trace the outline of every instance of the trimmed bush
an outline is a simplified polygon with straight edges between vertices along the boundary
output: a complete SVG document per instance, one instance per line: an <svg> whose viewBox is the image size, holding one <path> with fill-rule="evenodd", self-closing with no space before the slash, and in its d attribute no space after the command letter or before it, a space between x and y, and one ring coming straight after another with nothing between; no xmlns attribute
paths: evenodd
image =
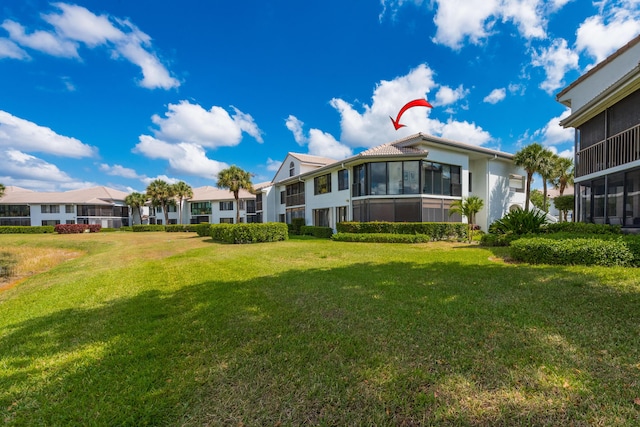
<svg viewBox="0 0 640 427"><path fill-rule="evenodd" d="M253 223L247 224L243 223L237 224L215 224L210 226L210 235L214 241L236 244L240 244L270 242L287 240L288 236L288 226L283 223L274 222L270 223Z"/></svg>
<svg viewBox="0 0 640 427"><path fill-rule="evenodd" d="M59 224L54 227L56 233L61 234L78 234L86 232L90 232L93 233L101 231L101 224Z"/></svg>
<svg viewBox="0 0 640 427"><path fill-rule="evenodd" d="M210 224L207 222L202 222L204 223L200 223L193 226L195 231L198 235L199 237L203 237L210 236Z"/></svg>
<svg viewBox="0 0 640 427"><path fill-rule="evenodd" d="M381 233L388 234L419 234L428 236L430 240L462 240L467 239L467 224L461 223L450 223L428 222L411 223L391 222L342 222L337 224L337 229L338 233L375 234Z"/></svg>
<svg viewBox="0 0 640 427"><path fill-rule="evenodd" d="M631 266L634 261L634 256L628 246L621 238L615 239L601 239L587 238L565 239L561 240L537 237L533 238L521 238L511 243L511 257L516 260L534 264L586 265L613 266Z"/></svg>
<svg viewBox="0 0 640 427"><path fill-rule="evenodd" d="M294 235L300 235L301 233L301 228L306 225L305 224L306 222L305 218L293 218L291 221L291 227L288 228L289 232Z"/></svg>
<svg viewBox="0 0 640 427"><path fill-rule="evenodd" d="M386 233L364 233L360 234L356 233L338 233L331 236L332 240L344 242L384 243L424 243L432 241L429 236L420 234L408 234Z"/></svg>
<svg viewBox="0 0 640 427"><path fill-rule="evenodd" d="M308 226L302 226L300 229L300 234L303 235L313 236L319 238L330 238L333 234L333 229L330 227Z"/></svg>
<svg viewBox="0 0 640 427"><path fill-rule="evenodd" d="M196 225L184 224L170 224L165 226L165 231L168 232L195 232L197 227Z"/></svg>
<svg viewBox="0 0 640 427"><path fill-rule="evenodd" d="M117 230L117 231L130 232L132 231L132 227L130 226L123 226L118 229Z"/></svg>
<svg viewBox="0 0 640 427"><path fill-rule="evenodd" d="M576 222L561 222L553 224L548 224L542 228L543 232L548 233L556 233L563 232L570 233L593 234L622 234L621 227L617 225L599 224Z"/></svg>
<svg viewBox="0 0 640 427"><path fill-rule="evenodd" d="M0 226L0 234L39 234L52 233L55 231L54 226Z"/></svg>
<svg viewBox="0 0 640 427"><path fill-rule="evenodd" d="M149 224L145 224L147 225L133 225L132 227L132 231L135 232L150 232L165 231L165 225Z"/></svg>

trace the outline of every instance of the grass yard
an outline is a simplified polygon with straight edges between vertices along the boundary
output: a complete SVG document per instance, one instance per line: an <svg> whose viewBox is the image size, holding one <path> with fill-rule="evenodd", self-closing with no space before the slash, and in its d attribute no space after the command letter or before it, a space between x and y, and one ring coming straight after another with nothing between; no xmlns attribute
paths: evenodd
<svg viewBox="0 0 640 427"><path fill-rule="evenodd" d="M42 271L0 292L0 422L10 426L127 425L398 425L640 425L640 275L638 269L529 266L500 262L490 250L465 244L437 243L415 245L344 243L310 239L252 245L220 245L190 233L103 233L72 235L0 235L0 248L18 253L40 253L56 248L67 255Z"/></svg>

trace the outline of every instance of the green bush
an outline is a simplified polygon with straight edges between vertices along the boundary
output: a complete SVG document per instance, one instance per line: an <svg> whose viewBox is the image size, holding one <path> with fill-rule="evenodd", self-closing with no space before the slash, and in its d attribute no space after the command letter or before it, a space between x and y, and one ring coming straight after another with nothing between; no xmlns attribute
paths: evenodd
<svg viewBox="0 0 640 427"><path fill-rule="evenodd" d="M170 224L165 226L165 231L168 232L195 232L196 230L197 225L183 224Z"/></svg>
<svg viewBox="0 0 640 427"><path fill-rule="evenodd" d="M586 265L613 266L632 266L634 261L634 255L622 238L612 239L579 238L573 239L554 239L536 237L532 238L522 238L511 242L511 257L516 260L534 264Z"/></svg>
<svg viewBox="0 0 640 427"><path fill-rule="evenodd" d="M54 233L55 229L54 226L0 226L0 234L37 234Z"/></svg>
<svg viewBox="0 0 640 427"><path fill-rule="evenodd" d="M632 259L631 264L635 267L640 267L640 234L635 234L633 235L627 235L623 236L623 240L629 249L633 256L633 261Z"/></svg>
<svg viewBox="0 0 640 427"><path fill-rule="evenodd" d="M524 237L513 233L499 234L488 233L481 236L480 240L480 244L483 246L495 247L496 246L509 246L511 242Z"/></svg>
<svg viewBox="0 0 640 427"><path fill-rule="evenodd" d="M205 222L194 225L194 229L198 236L203 237L209 236L211 235L210 228L211 223L210 225L208 222Z"/></svg>
<svg viewBox="0 0 640 427"><path fill-rule="evenodd" d="M546 223L546 216L544 212L535 210L525 211L521 209L517 209L508 213L502 218L492 223L489 228L489 232L493 234L505 234L512 233L518 235L522 235L532 233L538 233L541 231L541 227Z"/></svg>
<svg viewBox="0 0 640 427"><path fill-rule="evenodd" d="M130 232L132 231L132 227L130 226L123 226L116 230L119 231Z"/></svg>
<svg viewBox="0 0 640 427"><path fill-rule="evenodd" d="M332 240L336 241L347 242L381 243L424 243L432 241L429 236L421 234L408 234L386 233L364 233L360 234L356 233L337 233L331 236Z"/></svg>
<svg viewBox="0 0 640 427"><path fill-rule="evenodd" d="M214 241L236 244L270 242L287 240L288 236L288 229L286 224L275 222L270 223L258 223L222 224L215 224L210 226L210 235Z"/></svg>
<svg viewBox="0 0 640 427"><path fill-rule="evenodd" d="M333 229L330 227L308 226L302 226L300 229L300 234L303 235L313 236L319 238L330 238L333 234Z"/></svg>
<svg viewBox="0 0 640 427"><path fill-rule="evenodd" d="M133 225L132 227L132 231L135 232L150 232L165 231L165 225L148 224L144 224L142 225Z"/></svg>
<svg viewBox="0 0 640 427"><path fill-rule="evenodd" d="M300 235L301 233L301 228L306 225L305 224L306 222L305 218L293 218L291 222L291 227L288 228L289 232L294 235Z"/></svg>
<svg viewBox="0 0 640 427"><path fill-rule="evenodd" d="M342 222L337 224L337 229L338 233L375 234L381 233L390 234L419 234L428 236L432 241L443 240L463 240L467 238L468 229L467 224L459 223L420 222L416 223L386 222Z"/></svg>
<svg viewBox="0 0 640 427"><path fill-rule="evenodd" d="M543 232L548 233L558 233L562 232L571 233L594 234L622 234L621 227L617 225L599 224L576 222L561 222L553 224L548 224L542 228Z"/></svg>

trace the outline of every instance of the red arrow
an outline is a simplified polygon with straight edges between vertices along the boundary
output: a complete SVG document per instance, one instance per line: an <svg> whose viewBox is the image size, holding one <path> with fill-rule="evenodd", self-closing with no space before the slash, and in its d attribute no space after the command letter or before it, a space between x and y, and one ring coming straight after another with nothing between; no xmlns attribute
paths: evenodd
<svg viewBox="0 0 640 427"><path fill-rule="evenodd" d="M411 101L402 107L397 116L395 120L390 116L390 118L396 130L400 129L406 125L399 123L400 119L404 112L413 107L421 106L431 108L433 108L431 104L427 100L423 99L418 99Z"/></svg>

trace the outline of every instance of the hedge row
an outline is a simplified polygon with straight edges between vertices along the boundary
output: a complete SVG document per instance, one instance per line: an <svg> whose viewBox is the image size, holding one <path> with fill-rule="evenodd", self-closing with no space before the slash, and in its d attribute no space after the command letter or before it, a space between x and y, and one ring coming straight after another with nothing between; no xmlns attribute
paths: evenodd
<svg viewBox="0 0 640 427"><path fill-rule="evenodd" d="M210 235L214 241L235 244L242 244L281 241L288 239L288 228L286 224L282 223L273 222L271 223L252 223L248 224L244 223L236 224L217 224L209 225Z"/></svg>
<svg viewBox="0 0 640 427"><path fill-rule="evenodd" d="M101 224L57 224L54 228L58 234L78 234L82 233L87 232L93 233L101 231Z"/></svg>
<svg viewBox="0 0 640 427"><path fill-rule="evenodd" d="M55 231L54 226L0 226L0 234L37 234L52 233Z"/></svg>
<svg viewBox="0 0 640 427"><path fill-rule="evenodd" d="M617 225L601 224L574 222L560 222L552 224L548 224L541 228L544 233L555 233L562 232L588 234L621 234L622 232L621 227Z"/></svg>
<svg viewBox="0 0 640 427"><path fill-rule="evenodd" d="M319 238L330 238L333 234L333 230L331 227L309 226L300 226L300 234L303 235L313 236Z"/></svg>
<svg viewBox="0 0 640 427"><path fill-rule="evenodd" d="M140 225L133 225L132 227L132 231L135 232L150 232L161 231L165 231L165 225L147 224L144 224Z"/></svg>
<svg viewBox="0 0 640 427"><path fill-rule="evenodd" d="M386 233L338 233L331 236L332 240L336 241L347 242L381 243L423 243L430 242L431 240L430 236L422 234L408 234Z"/></svg>
<svg viewBox="0 0 640 427"><path fill-rule="evenodd" d="M632 248L623 238L613 239L581 238L567 239L554 239L538 237L532 238L523 238L513 241L510 246L511 256L514 260L535 264L585 265L614 266L639 266L640 257L639 253L634 254L632 249L638 250L640 243L635 241L631 244L636 246Z"/></svg>
<svg viewBox="0 0 640 427"><path fill-rule="evenodd" d="M420 234L428 236L432 240L458 240L467 238L467 224L461 223L450 223L428 222L411 223L389 222L342 222L337 224L337 229L338 233L354 233L358 234L375 233L398 234Z"/></svg>
<svg viewBox="0 0 640 427"><path fill-rule="evenodd" d="M195 224L170 224L165 226L165 231L168 232L195 232L196 230L197 225Z"/></svg>

